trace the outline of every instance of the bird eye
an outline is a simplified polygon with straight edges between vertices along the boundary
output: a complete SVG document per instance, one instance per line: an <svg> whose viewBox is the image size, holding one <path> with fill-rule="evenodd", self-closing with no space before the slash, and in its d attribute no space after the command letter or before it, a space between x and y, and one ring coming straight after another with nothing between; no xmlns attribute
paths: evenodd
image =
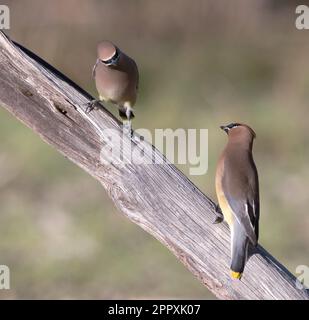
<svg viewBox="0 0 309 320"><path fill-rule="evenodd" d="M226 126L228 130L230 130L237 126L237 124L233 123L230 124Z"/></svg>
<svg viewBox="0 0 309 320"><path fill-rule="evenodd" d="M237 123L232 123L229 127L230 129L235 128L241 125Z"/></svg>

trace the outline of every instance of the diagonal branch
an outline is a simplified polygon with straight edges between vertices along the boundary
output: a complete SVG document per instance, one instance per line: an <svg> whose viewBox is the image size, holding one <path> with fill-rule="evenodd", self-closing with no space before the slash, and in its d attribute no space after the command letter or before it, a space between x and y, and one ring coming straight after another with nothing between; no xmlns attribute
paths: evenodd
<svg viewBox="0 0 309 320"><path fill-rule="evenodd" d="M213 225L215 216L213 203L185 176L174 166L168 163L162 154L146 142L136 143L125 136L122 147L127 151L132 145L137 150L151 150L158 159L162 159L162 164L147 164L146 158L141 157L139 165L126 163L118 158L117 163L105 164L100 161L100 152L105 145L111 143L105 129L110 128L115 129L116 135L121 133L118 121L104 108L99 112L85 113L85 104L92 97L69 79L26 49L10 41L4 34L0 32L0 104L38 134L48 143L99 181L112 199L119 211L148 232L169 248L202 283L218 297L224 299L309 299L308 291L297 289L294 276L266 251L262 247L258 247L255 253L248 261L242 281L231 280L229 276L229 261L230 257L228 229L225 224Z"/></svg>

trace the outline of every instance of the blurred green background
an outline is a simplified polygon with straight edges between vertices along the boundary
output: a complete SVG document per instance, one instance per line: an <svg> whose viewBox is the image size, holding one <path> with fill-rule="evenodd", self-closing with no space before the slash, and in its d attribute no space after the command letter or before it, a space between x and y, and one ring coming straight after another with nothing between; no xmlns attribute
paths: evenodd
<svg viewBox="0 0 309 320"><path fill-rule="evenodd" d="M298 1L246 0L195 1L177 0L171 1L157 0L61 1L18 0L0 2L9 6L11 11L11 29L7 32L11 37L46 60L92 94L97 95L90 71L96 59L96 44L103 39L110 39L137 61L140 72L140 93L136 108L135 128L209 128L209 170L206 175L189 177L207 194L215 200L214 173L217 159L226 142L226 135L217 127L234 121L246 122L255 129L257 136L254 147L254 155L260 176L261 201L260 242L265 247L294 273L297 265L304 264L309 265L309 216L307 211L309 168L309 133L308 129L309 101L309 31L300 31L295 28L295 8ZM118 213L99 183L59 154L0 107L0 264L8 265L11 270L11 291L0 290L0 298L132 298L214 298L211 294L163 245ZM188 174L188 166L179 166L182 171Z"/></svg>

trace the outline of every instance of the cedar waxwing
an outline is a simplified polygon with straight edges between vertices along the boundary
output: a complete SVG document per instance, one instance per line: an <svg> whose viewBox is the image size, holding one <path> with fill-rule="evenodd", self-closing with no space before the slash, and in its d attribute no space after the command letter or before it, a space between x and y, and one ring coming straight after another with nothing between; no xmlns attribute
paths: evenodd
<svg viewBox="0 0 309 320"><path fill-rule="evenodd" d="M257 170L252 155L252 147L255 134L253 130L248 126L244 124L232 123L232 124L220 127L228 134L228 142L220 157L217 167L216 174L216 190L219 206L223 214L224 220L229 224L231 235L231 274L232 278L240 279L242 275L247 258L249 242L255 247L258 241L259 229L259 187Z"/></svg>
<svg viewBox="0 0 309 320"><path fill-rule="evenodd" d="M124 121L124 126L131 131L131 119L134 118L133 107L136 101L139 78L138 68L134 60L122 52L119 48L109 41L103 41L97 45L97 59L93 69L93 76L95 80L97 90L99 94L99 100L94 100L88 103L88 106L85 112L89 112L94 109L96 103L102 101L111 102L118 106L120 116Z"/></svg>

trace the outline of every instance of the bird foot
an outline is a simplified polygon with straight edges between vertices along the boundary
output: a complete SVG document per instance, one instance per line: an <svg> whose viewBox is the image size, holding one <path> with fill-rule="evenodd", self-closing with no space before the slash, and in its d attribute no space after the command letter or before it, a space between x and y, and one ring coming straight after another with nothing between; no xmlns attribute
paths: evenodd
<svg viewBox="0 0 309 320"><path fill-rule="evenodd" d="M215 207L216 217L215 222L214 220L213 224L218 224L222 222L223 222L224 219L222 211L218 203Z"/></svg>
<svg viewBox="0 0 309 320"><path fill-rule="evenodd" d="M85 112L88 113L89 113L95 109L98 109L99 107L100 105L101 107L100 100L93 99L95 100L92 100L86 103L86 108Z"/></svg>

